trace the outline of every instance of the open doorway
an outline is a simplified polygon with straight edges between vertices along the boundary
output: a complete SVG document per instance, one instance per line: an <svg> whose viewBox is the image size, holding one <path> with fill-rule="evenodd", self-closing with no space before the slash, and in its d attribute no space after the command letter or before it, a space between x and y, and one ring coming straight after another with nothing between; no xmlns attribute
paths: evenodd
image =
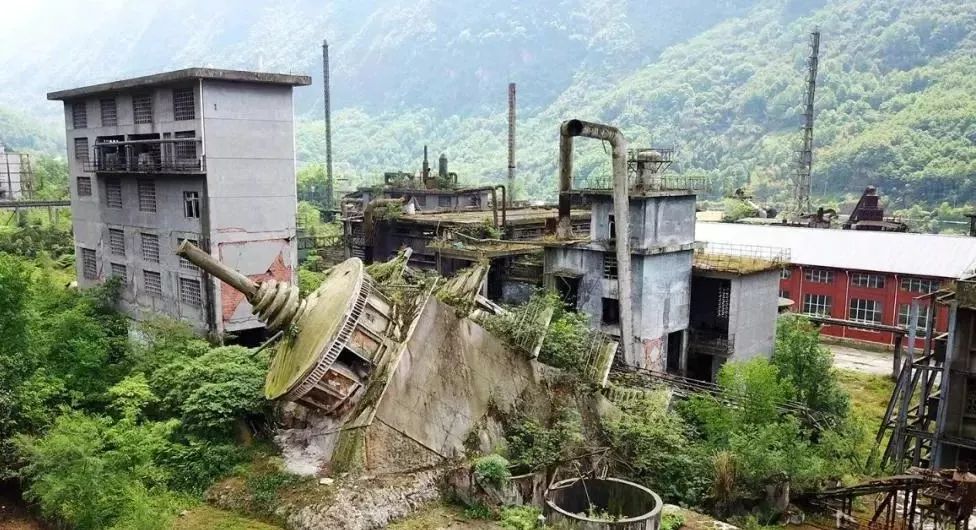
<svg viewBox="0 0 976 530"><path fill-rule="evenodd" d="M566 305L576 311L578 301L580 282L580 277L554 275L556 290L560 297Z"/></svg>
<svg viewBox="0 0 976 530"><path fill-rule="evenodd" d="M667 360L666 369L668 373L675 374L680 373L681 369L682 341L683 331L676 331L668 334L667 343Z"/></svg>

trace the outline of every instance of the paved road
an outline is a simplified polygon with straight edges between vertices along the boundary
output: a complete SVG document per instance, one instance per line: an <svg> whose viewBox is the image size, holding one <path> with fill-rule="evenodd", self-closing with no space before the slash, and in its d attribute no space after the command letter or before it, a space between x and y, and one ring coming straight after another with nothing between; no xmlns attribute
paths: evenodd
<svg viewBox="0 0 976 530"><path fill-rule="evenodd" d="M861 372L882 375L890 375L892 370L892 354L858 349L853 347L842 345L827 344L826 346L831 350L834 356L834 365L839 368Z"/></svg>

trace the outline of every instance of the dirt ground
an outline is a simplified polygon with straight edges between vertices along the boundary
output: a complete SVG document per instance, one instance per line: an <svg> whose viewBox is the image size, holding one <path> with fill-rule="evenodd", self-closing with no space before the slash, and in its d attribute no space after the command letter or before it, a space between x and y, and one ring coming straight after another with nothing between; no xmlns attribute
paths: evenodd
<svg viewBox="0 0 976 530"><path fill-rule="evenodd" d="M23 507L20 503L6 496L0 495L0 529L5 530L42 530L45 528L32 517Z"/></svg>
<svg viewBox="0 0 976 530"><path fill-rule="evenodd" d="M847 345L831 344L825 344L833 354L835 367L842 369L877 375L890 375L892 371L892 354L855 348Z"/></svg>

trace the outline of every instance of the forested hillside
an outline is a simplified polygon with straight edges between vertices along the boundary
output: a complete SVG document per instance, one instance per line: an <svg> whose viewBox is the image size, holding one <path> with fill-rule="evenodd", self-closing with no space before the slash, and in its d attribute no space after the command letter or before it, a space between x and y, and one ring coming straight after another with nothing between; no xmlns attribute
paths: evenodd
<svg viewBox="0 0 976 530"><path fill-rule="evenodd" d="M797 140L808 34L816 26L823 32L817 110L814 193L833 201L875 183L898 209L917 204L961 206L976 194L971 177L976 167L976 83L970 74L976 64L976 3L965 0L918 2L907 0L731 0L720 1L544 0L530 5L493 0L477 5L436 0L405 3L393 0L318 2L311 0L243 3L217 0L203 12L187 0L176 0L165 7L108 5L93 14L88 6L65 4L61 17L46 22L33 11L0 41L0 104L49 124L60 117L58 106L42 100L46 90L166 68L200 65L309 72L317 83L297 95L299 158L305 164L323 159L319 53L323 35L333 43L336 166L345 187L376 181L382 171L416 169L424 143L448 155L465 183L501 181L505 172L506 82L519 83L519 169L520 197L551 199L555 188L556 131L560 120L575 117L619 124L634 144L675 145L680 150L678 170L711 176L713 197L749 182L759 198L784 197ZM599 145L580 143L578 172L607 171L606 157ZM19 147L48 150L52 143L11 132L0 117L0 139ZM15 128L51 135L50 125L27 126L15 119ZM6 45L34 34L30 50Z"/></svg>

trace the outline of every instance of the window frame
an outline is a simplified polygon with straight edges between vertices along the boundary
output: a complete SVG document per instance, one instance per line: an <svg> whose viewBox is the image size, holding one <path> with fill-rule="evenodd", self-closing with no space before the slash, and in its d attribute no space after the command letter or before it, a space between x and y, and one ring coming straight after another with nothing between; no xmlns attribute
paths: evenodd
<svg viewBox="0 0 976 530"><path fill-rule="evenodd" d="M91 177L89 176L76 176L76 190L78 197L89 197L93 196L93 191ZM84 186L82 185L84 182Z"/></svg>
<svg viewBox="0 0 976 530"><path fill-rule="evenodd" d="M145 92L132 95L133 123L135 124L149 124L153 123L153 98L151 93ZM140 108L141 104L145 104L145 108Z"/></svg>
<svg viewBox="0 0 976 530"><path fill-rule="evenodd" d="M116 256L126 256L126 246L124 229L116 228L108 228L108 234L110 254Z"/></svg>
<svg viewBox="0 0 976 530"><path fill-rule="evenodd" d="M883 323L883 303L878 300L859 298L850 298L848 306L848 319L855 322L870 324L879 324ZM870 313L876 315L878 319L872 319L862 318L857 315L860 313ZM872 309L868 309L868 304L874 305Z"/></svg>
<svg viewBox="0 0 976 530"><path fill-rule="evenodd" d="M87 101L77 101L71 104L72 129L87 129Z"/></svg>
<svg viewBox="0 0 976 530"><path fill-rule="evenodd" d="M926 337L927 327L927 321L931 310L931 306L927 304L919 304L919 312L917 316L915 327L916 333L916 337ZM911 304L899 304L897 320L897 325L910 330L908 323L911 309Z"/></svg>
<svg viewBox="0 0 976 530"><path fill-rule="evenodd" d="M832 270L820 268L808 268L804 270L804 281L811 283L826 284L832 284L834 280L834 271Z"/></svg>
<svg viewBox="0 0 976 530"><path fill-rule="evenodd" d="M613 253L607 252L602 255L603 258L602 271L604 279L613 280L618 279L618 264L616 256Z"/></svg>
<svg viewBox="0 0 976 530"><path fill-rule="evenodd" d="M143 269L143 291L151 296L158 297L163 297L162 277L161 272ZM153 278L156 280L155 285L151 285L149 278Z"/></svg>
<svg viewBox="0 0 976 530"><path fill-rule="evenodd" d="M97 254L94 249L80 247L80 252L82 267L82 277L86 280L98 280L98 267Z"/></svg>
<svg viewBox="0 0 976 530"><path fill-rule="evenodd" d="M160 263L159 235L145 232L140 232L140 247L143 261L153 263Z"/></svg>
<svg viewBox="0 0 976 530"><path fill-rule="evenodd" d="M74 137L73 140L74 160L87 164L90 160L89 145L89 140L87 136L80 137Z"/></svg>
<svg viewBox="0 0 976 530"><path fill-rule="evenodd" d="M122 285L128 285L128 279L127 266L124 264L115 262L111 262L110 265L111 277L120 277L122 281Z"/></svg>
<svg viewBox="0 0 976 530"><path fill-rule="evenodd" d="M199 278L190 278L179 276L179 297L180 303L196 307L202 307L203 303L202 294L202 284Z"/></svg>
<svg viewBox="0 0 976 530"><path fill-rule="evenodd" d="M122 209L124 205L124 201L121 178L117 177L108 177L105 181L105 208ZM116 188L118 192L117 196L118 202L115 201L114 192Z"/></svg>
<svg viewBox="0 0 976 530"><path fill-rule="evenodd" d="M199 191L183 190L184 210L184 217L190 219L201 219L201 214L200 193Z"/></svg>
<svg viewBox="0 0 976 530"><path fill-rule="evenodd" d="M928 294L937 291L940 287L941 282L938 280L925 278L907 276L901 278L899 284L900 290L911 293ZM925 290L927 286L929 290Z"/></svg>
<svg viewBox="0 0 976 530"><path fill-rule="evenodd" d="M155 181L152 179L144 179L137 179L137 189L138 211L148 213L157 213L158 204L157 199Z"/></svg>
<svg viewBox="0 0 976 530"><path fill-rule="evenodd" d="M853 272L850 276L850 281L851 285L859 288L882 289L885 287L885 277L881 274L862 272Z"/></svg>
<svg viewBox="0 0 976 530"><path fill-rule="evenodd" d="M100 118L102 126L118 126L118 112L117 101L114 96L99 98Z"/></svg>
<svg viewBox="0 0 976 530"><path fill-rule="evenodd" d="M801 313L807 315L823 317L830 317L832 314L832 296L827 294L811 293L805 293L801 305ZM808 308L823 308L825 311L812 311Z"/></svg>
<svg viewBox="0 0 976 530"><path fill-rule="evenodd" d="M193 87L178 87L172 89L171 93L173 108L173 117L174 121L179 121L192 120L196 119L195 112L195 93ZM189 108L185 107L186 98L181 99L179 95L189 94ZM180 106L182 102L184 106Z"/></svg>

